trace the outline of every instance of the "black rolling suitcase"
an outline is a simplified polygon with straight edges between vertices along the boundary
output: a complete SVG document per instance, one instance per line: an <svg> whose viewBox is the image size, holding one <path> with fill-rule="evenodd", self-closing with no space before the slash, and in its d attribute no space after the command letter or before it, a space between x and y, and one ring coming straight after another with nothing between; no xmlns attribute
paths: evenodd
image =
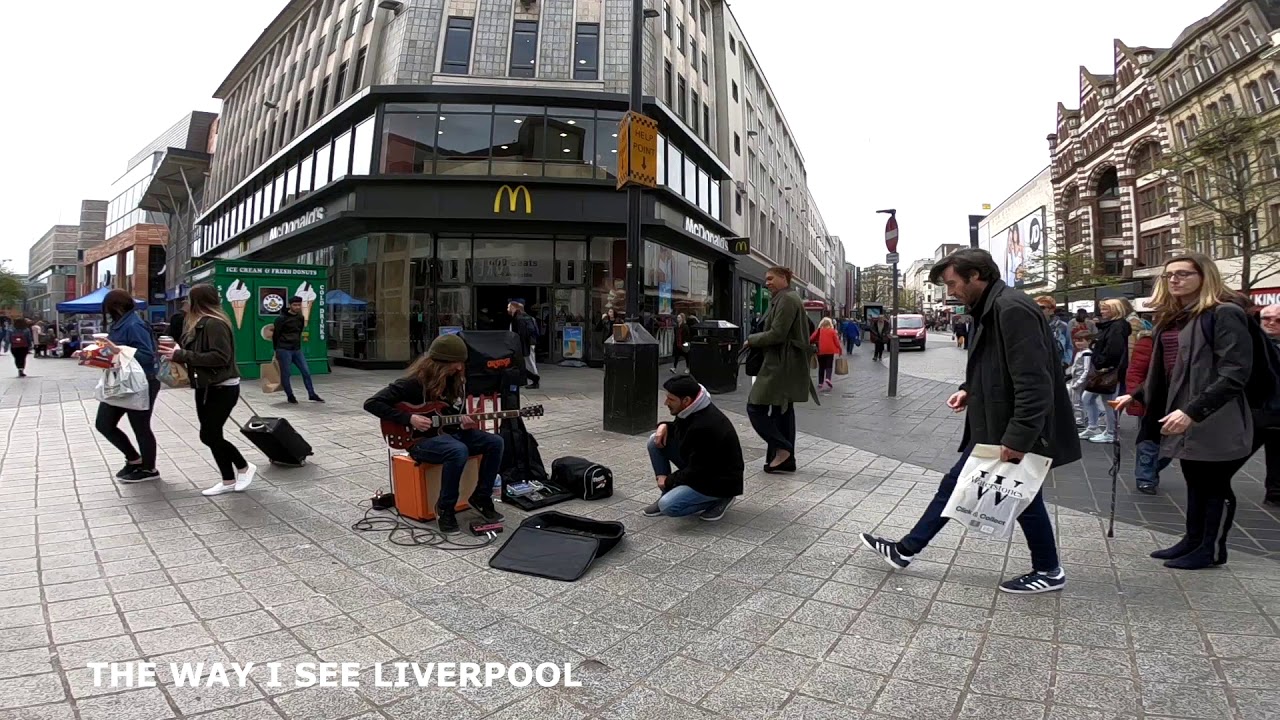
<svg viewBox="0 0 1280 720"><path fill-rule="evenodd" d="M305 464L307 457L313 454L312 446L296 432L287 419L275 417L260 417L254 414L241 429L242 434L258 448L273 464L289 466L300 466Z"/></svg>

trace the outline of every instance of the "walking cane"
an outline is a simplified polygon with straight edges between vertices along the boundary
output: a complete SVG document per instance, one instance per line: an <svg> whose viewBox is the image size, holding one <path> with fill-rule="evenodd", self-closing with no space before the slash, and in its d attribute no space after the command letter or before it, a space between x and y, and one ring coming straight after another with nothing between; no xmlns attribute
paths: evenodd
<svg viewBox="0 0 1280 720"><path fill-rule="evenodd" d="M1118 479L1121 460L1121 449L1119 437L1119 414L1116 410L1116 400L1108 400L1107 403L1115 413L1115 417L1113 421L1113 441L1112 445L1113 451L1112 464L1110 470L1111 482L1111 495L1109 521L1107 538L1114 538L1115 515Z"/></svg>

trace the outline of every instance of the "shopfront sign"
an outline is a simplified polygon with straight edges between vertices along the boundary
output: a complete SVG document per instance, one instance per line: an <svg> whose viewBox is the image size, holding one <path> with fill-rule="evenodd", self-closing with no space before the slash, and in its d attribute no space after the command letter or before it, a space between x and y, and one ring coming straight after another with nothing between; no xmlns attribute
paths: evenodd
<svg viewBox="0 0 1280 720"><path fill-rule="evenodd" d="M473 263L474 281L478 283L534 284L550 284L553 278L552 271L553 260L538 258L494 257L487 258L474 258Z"/></svg>
<svg viewBox="0 0 1280 720"><path fill-rule="evenodd" d="M321 206L312 209L299 217L281 224L271 229L269 233L269 241L273 241L280 237L309 226L324 220L325 214L325 209Z"/></svg>
<svg viewBox="0 0 1280 720"><path fill-rule="evenodd" d="M684 218L684 230L689 233L716 247L726 251L730 250L728 239L710 230L700 223L687 216Z"/></svg>
<svg viewBox="0 0 1280 720"><path fill-rule="evenodd" d="M498 214L503 212L503 199L507 199L506 212L516 213L519 199L523 197L524 215L532 214L533 206L530 192L525 185L518 185L513 187L509 185L503 185L496 191L493 204L493 213Z"/></svg>
<svg viewBox="0 0 1280 720"><path fill-rule="evenodd" d="M1280 288L1267 288L1263 289L1252 289L1250 292L1250 297L1256 305L1261 306L1280 304Z"/></svg>
<svg viewBox="0 0 1280 720"><path fill-rule="evenodd" d="M618 160L617 187L620 190L630 185L636 185L651 189L657 187L657 158L658 126L656 120L635 111L628 111L619 125L617 153Z"/></svg>

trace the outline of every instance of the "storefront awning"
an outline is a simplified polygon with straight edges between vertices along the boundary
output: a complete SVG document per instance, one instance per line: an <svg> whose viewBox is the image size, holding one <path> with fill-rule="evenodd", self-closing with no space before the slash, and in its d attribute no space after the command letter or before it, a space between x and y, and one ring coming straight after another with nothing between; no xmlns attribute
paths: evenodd
<svg viewBox="0 0 1280 720"><path fill-rule="evenodd" d="M211 156L207 153L170 147L166 149L147 186L137 206L141 209L156 212L171 213L191 201L189 190L202 183L210 164Z"/></svg>

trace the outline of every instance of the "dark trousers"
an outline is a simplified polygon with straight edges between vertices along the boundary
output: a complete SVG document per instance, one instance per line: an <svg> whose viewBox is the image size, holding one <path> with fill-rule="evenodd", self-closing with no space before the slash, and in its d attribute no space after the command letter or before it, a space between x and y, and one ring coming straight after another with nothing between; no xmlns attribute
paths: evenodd
<svg viewBox="0 0 1280 720"><path fill-rule="evenodd" d="M1255 432L1252 452L1256 453L1258 449L1264 448L1266 469L1265 488L1265 498L1270 499L1280 499L1280 428L1265 428L1255 424Z"/></svg>
<svg viewBox="0 0 1280 720"><path fill-rule="evenodd" d="M1226 561L1226 542L1235 514L1236 498L1230 482L1248 460L1247 456L1239 459L1226 461L1201 461L1182 459L1180 465L1187 484L1187 504L1186 537L1192 547L1201 548L1212 554L1214 561Z"/></svg>
<svg viewBox="0 0 1280 720"><path fill-rule="evenodd" d="M25 370L27 357L29 352L29 348L11 348L16 368L20 371Z"/></svg>
<svg viewBox="0 0 1280 720"><path fill-rule="evenodd" d="M276 355L280 370L281 384L288 398L294 397L291 381L291 366L299 369L309 397L316 397L311 374L302 350L294 350L276 349Z"/></svg>
<svg viewBox="0 0 1280 720"><path fill-rule="evenodd" d="M235 480L236 470L247 468L248 464L236 446L224 437L223 428L239 399L240 387L236 386L218 386L195 389L195 402L199 424L199 435L201 442L210 448L216 464L224 481Z"/></svg>
<svg viewBox="0 0 1280 720"><path fill-rule="evenodd" d="M157 446L156 439L151 428L151 419L161 384L154 376L148 378L150 404L147 410L129 410L105 403L100 403L95 422L96 430L124 455L128 463L135 463L140 459L142 469L152 470L156 468ZM126 415L138 443L136 450L127 435L118 427L121 419Z"/></svg>
<svg viewBox="0 0 1280 720"><path fill-rule="evenodd" d="M972 449L964 451L955 465L942 479L933 499L910 533L900 541L901 552L912 555L921 552L951 519L941 516L949 501ZM1056 570L1060 565L1053 528L1042 494L1038 493L1032 502L1017 519L1028 542L1034 570L1045 572Z"/></svg>
<svg viewBox="0 0 1280 720"><path fill-rule="evenodd" d="M886 344L884 341L877 339L874 343L874 349L873 360L879 360L882 358Z"/></svg>
<svg viewBox="0 0 1280 720"><path fill-rule="evenodd" d="M766 461L771 461L778 450L784 450L794 456L796 435L795 412L794 403L785 408L778 406L747 404L748 416L754 430L767 443L767 452Z"/></svg>
<svg viewBox="0 0 1280 720"><path fill-rule="evenodd" d="M818 366L818 384L832 381L834 361L835 355L824 355L820 354L817 356Z"/></svg>
<svg viewBox="0 0 1280 720"><path fill-rule="evenodd" d="M450 434L442 434L419 441L410 451L410 455L416 462L442 465L441 486L437 507L451 510L456 506L460 493L460 484L470 455L483 455L474 496L491 497L494 482L500 470L504 444L502 436L475 429L463 429Z"/></svg>
<svg viewBox="0 0 1280 720"><path fill-rule="evenodd" d="M852 354L854 351L855 345L853 337L849 336L845 336L844 341L844 345L846 354Z"/></svg>

